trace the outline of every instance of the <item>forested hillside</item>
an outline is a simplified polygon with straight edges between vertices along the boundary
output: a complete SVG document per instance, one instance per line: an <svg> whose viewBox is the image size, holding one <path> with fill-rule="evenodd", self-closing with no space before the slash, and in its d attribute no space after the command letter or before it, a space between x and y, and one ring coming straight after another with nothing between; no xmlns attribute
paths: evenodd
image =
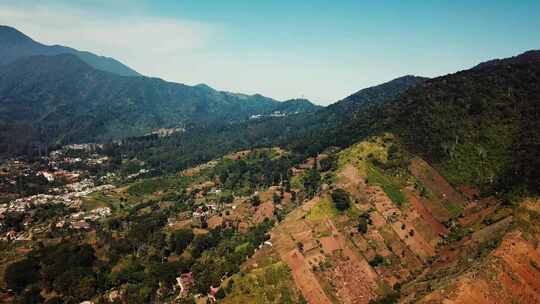
<svg viewBox="0 0 540 304"><path fill-rule="evenodd" d="M429 80L410 90L385 110L385 116L390 117L389 127L399 134L408 147L432 161L452 183L475 185L486 191L499 191L517 187L527 186L531 189L538 189L540 180L540 132L540 51L531 51L510 59L487 62L469 70Z"/></svg>
<svg viewBox="0 0 540 304"><path fill-rule="evenodd" d="M292 101L284 103L259 95L246 95L217 91L206 86L191 86L167 82L156 78L120 76L94 69L74 55L25 57L5 66L0 66L0 123L2 127L0 142L4 156L45 150L48 145L66 143L100 141L132 136L140 136L158 128L187 128L212 124L225 124L248 120L252 115L269 114L279 110L282 115L313 111L319 108L308 101Z"/></svg>
<svg viewBox="0 0 540 304"><path fill-rule="evenodd" d="M418 77L407 77L398 79L377 87L366 89L328 107L316 111L288 117L270 117L226 125L215 124L204 127L191 128L184 134L167 138L133 138L124 142L123 146L118 148L133 157L146 159L166 170L176 170L240 149L278 145L307 156L316 154L331 146L346 147L363 138L380 132L391 131L412 151L421 155L431 162L453 183L474 185L487 192L512 191L524 188L534 189L539 179L537 174L539 146L538 133L538 73L540 66L528 53L526 62L503 61L499 64L479 67L430 80Z"/></svg>
<svg viewBox="0 0 540 304"><path fill-rule="evenodd" d="M373 134L376 129L371 127L378 117L378 110L408 88L425 80L425 78L410 76L405 76L377 86L362 90L341 101L316 111L307 111L311 108L309 102L304 100L294 100L281 103L278 108L282 111L286 105L291 112L290 104L300 107L307 106L304 113L282 117L266 117L227 125L216 123L200 127L190 128L184 133L162 138L155 136L133 137L125 140L120 144L110 144L108 150L111 155L126 155L130 158L146 159L153 167L165 172L174 172L234 151L257 147L265 147L277 145L290 149L304 156L314 155L332 146L346 147L368 134ZM359 117L365 117L365 126L351 125L351 123L360 121Z"/></svg>

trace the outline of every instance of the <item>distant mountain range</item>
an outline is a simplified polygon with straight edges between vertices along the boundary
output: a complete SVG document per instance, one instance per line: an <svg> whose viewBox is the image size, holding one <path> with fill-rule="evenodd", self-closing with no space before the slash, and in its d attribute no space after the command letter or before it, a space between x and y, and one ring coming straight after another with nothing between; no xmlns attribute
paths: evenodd
<svg viewBox="0 0 540 304"><path fill-rule="evenodd" d="M282 116L317 110L319 107L306 100L293 100L282 102L257 94L249 95L218 91L206 85L190 86L142 76L114 60L59 46L45 46L36 42L11 27L1 27L0 35L0 83L0 150L9 155L31 150L36 146L63 143L95 141L142 135L154 129L165 127L188 127L192 125L224 124L246 120L253 115L266 115L278 111ZM124 76L131 74L137 77ZM21 135L15 138L14 134Z"/></svg>
<svg viewBox="0 0 540 304"><path fill-rule="evenodd" d="M91 66L97 69L123 76L142 76L138 73L115 59L107 57L99 56L89 52L77 50L69 47L58 45L45 45L35 41L29 37L12 27L6 26L0 26L0 65L5 65L23 57L41 55L46 55L73 54Z"/></svg>

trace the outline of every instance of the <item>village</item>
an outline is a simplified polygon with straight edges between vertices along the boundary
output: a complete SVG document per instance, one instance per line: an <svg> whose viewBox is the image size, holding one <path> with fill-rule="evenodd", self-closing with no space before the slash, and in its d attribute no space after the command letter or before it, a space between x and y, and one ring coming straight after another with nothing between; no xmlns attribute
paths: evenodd
<svg viewBox="0 0 540 304"><path fill-rule="evenodd" d="M230 230L241 235L249 235L260 226L268 226L269 220L281 218L300 202L294 190L287 189L283 183L276 185L272 182L265 186L249 186L246 193L233 191L236 187L231 188L211 177L216 171L223 170L223 164L234 164L248 157L259 162L259 153L265 157L271 156L278 160L285 152L279 149L271 149L259 152L241 151L181 172L173 179L177 182L184 179L192 180L176 199L170 199L171 190L168 182L160 182L162 178L144 178L153 169L143 168L125 172L109 170L111 159L97 152L101 147L93 145L71 145L50 153L48 157L42 157L39 162L30 164L20 160L11 160L2 166L1 177L14 187L3 189L6 195L14 199L0 205L0 240L26 252L37 242L46 241L52 237L70 238L77 235L84 238L100 231L110 231L111 222L122 220L119 231L131 226L132 217L167 214L164 230L167 234L174 234L179 231L192 231L196 237L206 237L217 231ZM194 283L197 279L192 271L179 272L172 290L158 290L164 297L173 295L179 300L195 295L199 298L215 301L220 288L211 286L206 292L197 292ZM17 184L29 177L39 178L42 187L35 189L17 188ZM124 291L115 289L108 292L106 296L112 299L125 297ZM299 174L314 166L313 161L295 168L292 172ZM263 240L253 250L272 245L270 241ZM167 258L172 263L181 257L173 254Z"/></svg>
<svg viewBox="0 0 540 304"><path fill-rule="evenodd" d="M12 159L3 164L0 169L0 176L2 187L0 197L13 199L0 204L0 231L2 235L0 239L7 240L29 240L34 235L45 232L52 225L57 228L89 229L91 223L111 214L110 208L103 208L92 210L87 212L81 211L82 198L94 192L111 190L116 187L110 183L115 180L115 173L106 173L102 175L93 175L88 169L101 167L109 162L110 158L96 152L103 145L87 144L67 145L59 150L52 151L48 156L40 158L37 162L31 163L22 160ZM49 220L54 222L45 221L37 209L45 208L60 204L67 212L60 217L55 217ZM9 221L10 217L18 220Z"/></svg>

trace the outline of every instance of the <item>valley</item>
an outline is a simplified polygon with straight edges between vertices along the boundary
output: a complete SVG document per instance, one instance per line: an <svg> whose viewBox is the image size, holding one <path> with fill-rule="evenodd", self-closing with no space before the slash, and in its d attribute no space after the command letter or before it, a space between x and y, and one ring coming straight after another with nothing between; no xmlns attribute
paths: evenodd
<svg viewBox="0 0 540 304"><path fill-rule="evenodd" d="M281 101L258 94L244 94L218 90L204 84L190 85L144 76L114 59L62 46L41 44L10 26L0 26L0 245L0 303L93 304L171 303L188 304L227 303L392 304L540 303L540 50L531 50L514 57L486 61L468 69L433 78L407 75L361 90L323 108L302 97Z"/></svg>

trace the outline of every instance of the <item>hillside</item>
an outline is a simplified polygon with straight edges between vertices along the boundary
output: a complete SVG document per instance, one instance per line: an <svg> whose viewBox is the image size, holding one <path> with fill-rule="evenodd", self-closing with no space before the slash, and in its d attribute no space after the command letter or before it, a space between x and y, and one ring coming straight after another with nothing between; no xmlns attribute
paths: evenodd
<svg viewBox="0 0 540 304"><path fill-rule="evenodd" d="M539 115L540 111L540 51L531 51L515 57L481 64L472 69L429 80L411 89L388 108L384 115L391 118L388 124L390 129L395 130L411 150L416 151L434 163L453 184L467 184L474 185L487 192L506 190L517 187L527 186L531 189L537 189L540 185L540 176L538 172L540 151Z"/></svg>
<svg viewBox="0 0 540 304"><path fill-rule="evenodd" d="M511 58L488 61L470 69L430 79L408 75L358 92L329 106L321 108L302 98L280 102L264 96L219 91L205 84L190 86L142 76L132 77L110 72L91 54L56 52L57 48L40 45L11 28L0 28L0 38L8 43L0 70L0 161L0 199L0 303L250 303L369 304L410 303L443 304L540 303L540 51L530 51Z"/></svg>
<svg viewBox="0 0 540 304"><path fill-rule="evenodd" d="M111 144L111 150L114 155L125 155L130 158L136 158L144 160L163 172L174 172L214 158L224 154L240 150L259 147L280 146L305 156L314 155L332 146L347 147L366 135L374 132L369 126L374 118L371 114L371 108L381 107L408 88L424 80L426 78L405 76L378 86L359 91L351 97L324 108L313 108L309 102L303 99L287 101L280 104L274 109L281 111L289 111L295 113L297 107L306 111L295 115L262 115L257 119L224 125L218 124L192 128L183 133L165 138L149 137L128 138L120 144ZM360 115L364 115L369 118L366 128L353 127L345 128L346 124ZM357 108L356 112L345 110L352 107ZM199 85L205 88L209 88L204 85Z"/></svg>
<svg viewBox="0 0 540 304"><path fill-rule="evenodd" d="M329 106L329 111L341 113L354 113L361 109L361 108L370 104L380 104L394 99L411 87L415 86L429 79L428 78L410 75L406 75L392 80L385 83L364 89L361 90Z"/></svg>
<svg viewBox="0 0 540 304"><path fill-rule="evenodd" d="M84 142L142 135L154 129L160 128L202 126L209 124L224 124L246 120L252 115L267 114L280 110L286 115L298 112L315 111L318 107L308 102L282 103L260 95L246 95L217 91L208 87L198 86L193 87L181 84L167 82L156 78L120 76L94 69L74 55L39 56L25 57L7 65L0 67L0 121L3 127L0 142L8 154L32 150L36 147L59 143ZM12 135L23 130L17 138Z"/></svg>
<svg viewBox="0 0 540 304"><path fill-rule="evenodd" d="M0 65L5 65L23 57L41 55L45 55L49 56L63 54L73 54L91 66L97 69L124 76L141 76L140 74L118 61L112 58L99 56L89 52L77 50L69 47L58 45L45 45L35 41L16 29L8 26L0 26Z"/></svg>

